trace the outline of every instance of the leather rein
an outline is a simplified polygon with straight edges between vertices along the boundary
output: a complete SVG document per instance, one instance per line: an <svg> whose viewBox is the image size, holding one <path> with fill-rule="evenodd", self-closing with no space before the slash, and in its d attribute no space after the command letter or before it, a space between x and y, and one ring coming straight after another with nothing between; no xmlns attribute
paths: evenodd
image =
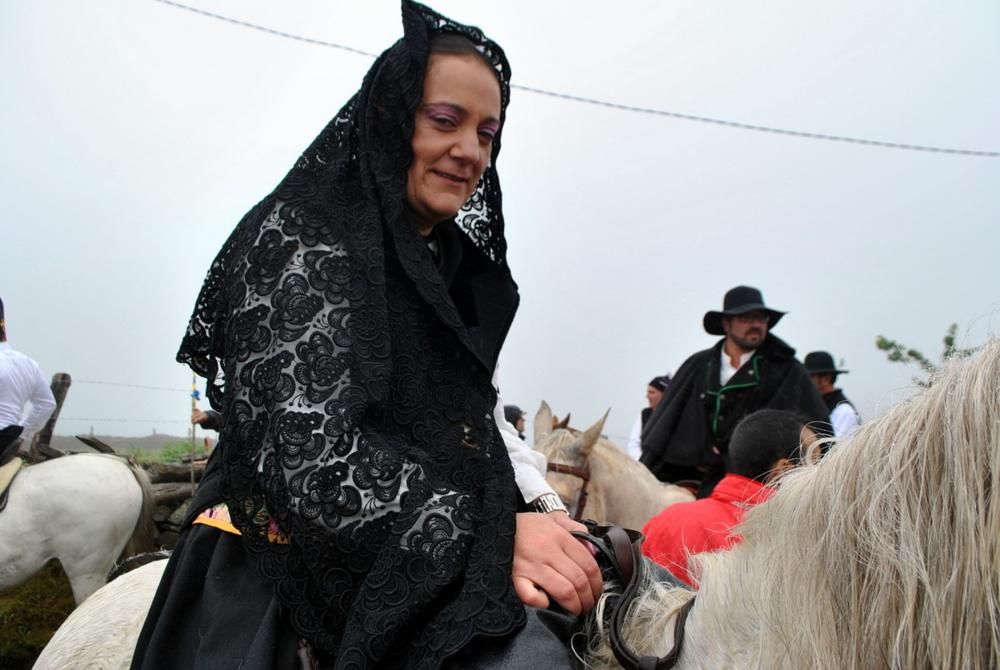
<svg viewBox="0 0 1000 670"><path fill-rule="evenodd" d="M672 670L679 660L684 639L686 619L697 601L694 595L678 609L674 625L674 643L670 651L663 657L639 655L626 644L622 634L628 609L637 594L641 580L641 571L649 568L644 565L641 551L642 533L616 526L598 525L588 519L587 523L590 533L572 532L579 538L590 542L604 559L604 563L611 568L612 574L604 576L618 579L623 586L622 594L609 602L605 621L609 631L610 647L621 666L627 670Z"/></svg>
<svg viewBox="0 0 1000 670"><path fill-rule="evenodd" d="M553 462L548 462L547 467L547 471L552 472L576 476L582 480L582 485L577 500L575 512L571 517L574 521L581 522L584 508L585 508L588 496L587 488L591 477L591 471L588 465L578 466L574 466L566 464Z"/></svg>
<svg viewBox="0 0 1000 670"><path fill-rule="evenodd" d="M640 656L626 645L621 635L627 610L638 590L640 571L646 567L642 565L641 546L642 535L636 531L631 531L615 526L598 526L591 521L586 521L592 533L573 533L594 545L611 565L624 586L623 592L611 608L610 615L610 645L616 658L623 667L630 670L672 670L679 659L684 638L684 629L687 617L695 603L695 596L687 601L678 611L674 626L674 644L669 653L663 657ZM580 523L588 496L587 490L591 476L590 465L576 466L555 462L548 462L547 471L575 476L582 480L575 511L571 518Z"/></svg>

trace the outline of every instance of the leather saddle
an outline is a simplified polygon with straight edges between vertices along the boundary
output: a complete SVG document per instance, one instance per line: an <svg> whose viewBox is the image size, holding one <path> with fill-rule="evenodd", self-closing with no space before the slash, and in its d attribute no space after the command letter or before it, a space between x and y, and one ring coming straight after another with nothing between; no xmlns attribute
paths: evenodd
<svg viewBox="0 0 1000 670"><path fill-rule="evenodd" d="M23 461L16 457L22 442L20 436L23 431L23 427L14 425L6 427L0 431L0 512L5 508L8 496L8 488L14 477L20 471Z"/></svg>
<svg viewBox="0 0 1000 670"><path fill-rule="evenodd" d="M16 457L22 442L20 437L23 431L23 426L11 425L0 430L0 466L4 466Z"/></svg>

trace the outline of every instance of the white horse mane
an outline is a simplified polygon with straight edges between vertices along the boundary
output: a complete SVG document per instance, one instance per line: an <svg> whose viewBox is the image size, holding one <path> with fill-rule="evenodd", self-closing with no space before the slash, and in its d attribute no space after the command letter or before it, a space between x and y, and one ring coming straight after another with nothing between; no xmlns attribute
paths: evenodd
<svg viewBox="0 0 1000 670"><path fill-rule="evenodd" d="M731 551L700 555L694 559L701 587L685 628L686 635L678 668L828 668L833 669L1000 668L1000 504L993 493L1000 490L1000 340L991 339L974 358L950 363L933 379L932 386L866 425L817 464L802 467L783 478L777 495L748 514L739 531L745 540ZM692 593L686 589L653 584L634 604L628 644L661 657L672 645L674 612ZM598 645L588 667L618 667L606 646Z"/></svg>

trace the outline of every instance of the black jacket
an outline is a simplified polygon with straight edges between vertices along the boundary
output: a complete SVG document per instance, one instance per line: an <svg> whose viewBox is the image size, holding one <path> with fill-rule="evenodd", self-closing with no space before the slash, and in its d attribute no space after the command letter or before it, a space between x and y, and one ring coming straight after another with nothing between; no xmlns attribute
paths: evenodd
<svg viewBox="0 0 1000 670"><path fill-rule="evenodd" d="M735 426L745 416L762 408L785 409L799 412L807 419L827 421L830 414L804 368L794 357L795 350L773 334L768 334L761 346L723 387L720 383L720 360L724 338L711 348L694 354L680 367L642 433L642 462L662 481L700 480L708 473L721 474L727 459L728 445Z"/></svg>
<svg viewBox="0 0 1000 670"><path fill-rule="evenodd" d="M830 413L839 405L845 403L851 406L851 407L857 414L857 410L855 407L844 394L841 389L835 389L829 393L823 395L822 397Z"/></svg>

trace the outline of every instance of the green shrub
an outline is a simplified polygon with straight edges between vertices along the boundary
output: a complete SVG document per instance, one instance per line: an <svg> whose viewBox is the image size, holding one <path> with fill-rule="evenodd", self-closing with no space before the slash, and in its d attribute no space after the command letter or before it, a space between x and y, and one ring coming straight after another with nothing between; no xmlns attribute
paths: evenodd
<svg viewBox="0 0 1000 670"><path fill-rule="evenodd" d="M124 455L129 456L141 465L143 464L160 463L164 462L161 452L157 450L136 448L125 450Z"/></svg>
<svg viewBox="0 0 1000 670"><path fill-rule="evenodd" d="M178 441L166 444L159 453L161 462L168 463L174 463L181 462L185 456L189 456L192 452L192 446L190 441ZM194 454L195 458L202 458L207 456L207 451L205 448L203 441L199 440L195 445Z"/></svg>
<svg viewBox="0 0 1000 670"><path fill-rule="evenodd" d="M0 595L0 660L0 667L9 670L29 669L54 632L75 607L70 585L58 561L51 560L39 573L23 584Z"/></svg>

